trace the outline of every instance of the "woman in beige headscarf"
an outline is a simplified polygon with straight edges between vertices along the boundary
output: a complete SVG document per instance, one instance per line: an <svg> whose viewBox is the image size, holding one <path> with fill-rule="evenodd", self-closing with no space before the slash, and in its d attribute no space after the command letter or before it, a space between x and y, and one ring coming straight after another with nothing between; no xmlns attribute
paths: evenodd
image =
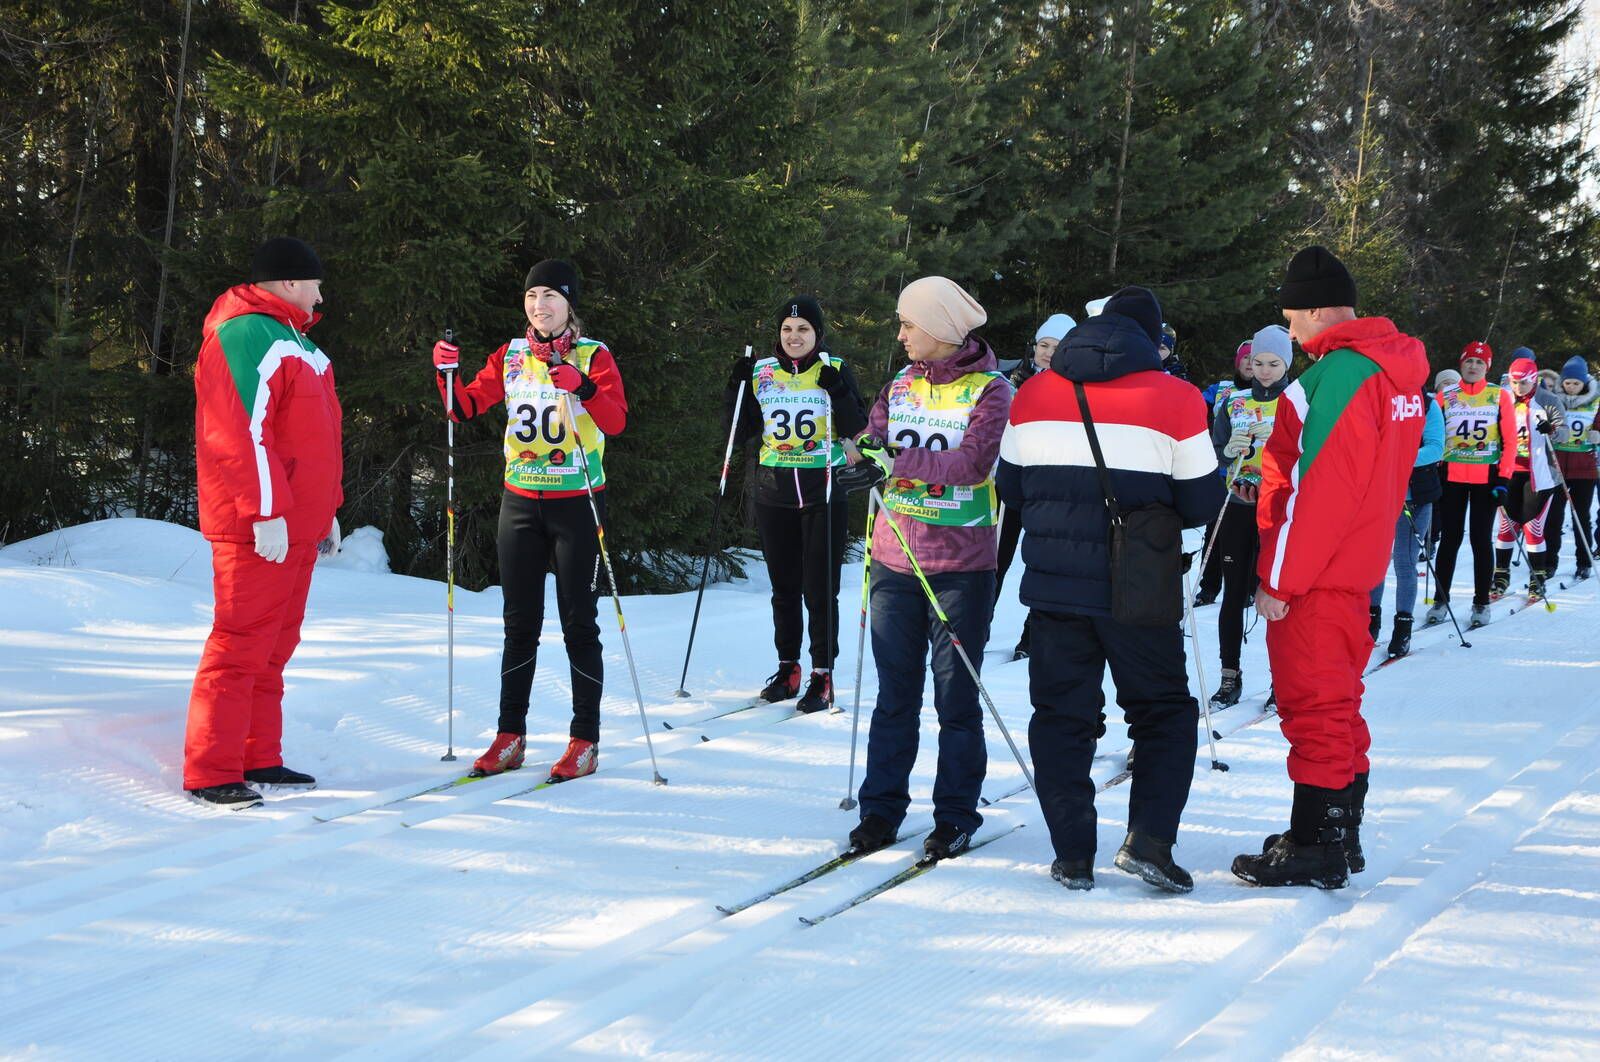
<svg viewBox="0 0 1600 1062"><path fill-rule="evenodd" d="M931 858L947 858L963 852L981 821L977 806L986 769L986 749L977 687L947 635L934 632L940 625L890 520L903 536L973 664L979 667L988 635L995 586L997 498L993 476L1013 394L988 343L973 332L987 320L983 307L955 282L942 277L924 277L907 286L898 299L899 339L910 362L883 388L871 410L868 430L858 442L862 458L883 471L883 504L872 539L871 608L873 654L878 673L878 693L869 734L866 774L859 793L862 820L849 839L852 852L868 852L892 842L909 806L908 778L915 759L929 650L940 725L938 771L933 793L935 827L923 846Z"/></svg>

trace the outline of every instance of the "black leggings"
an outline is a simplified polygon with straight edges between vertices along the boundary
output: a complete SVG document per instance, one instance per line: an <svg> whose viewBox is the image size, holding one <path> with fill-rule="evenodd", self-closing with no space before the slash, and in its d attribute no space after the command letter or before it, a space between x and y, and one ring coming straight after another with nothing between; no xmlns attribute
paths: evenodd
<svg viewBox="0 0 1600 1062"><path fill-rule="evenodd" d="M803 626L808 626L813 668L831 668L838 654L840 573L847 544L848 504L837 494L831 506L817 505L798 509L755 504L757 527L771 584L775 647L780 661L799 661ZM829 561L830 539L824 532L831 508L831 573ZM803 624L802 605L809 616L809 625Z"/></svg>
<svg viewBox="0 0 1600 1062"><path fill-rule="evenodd" d="M546 574L553 569L556 579L557 604L570 667L573 712L569 736L595 742L599 741L600 703L603 687L603 660L597 620L597 595L607 585L601 572L595 520L586 497L535 500L507 491L503 495L498 528L498 551L504 603L504 626L499 731L524 735L539 639L544 621ZM605 492L595 494L602 521L605 515Z"/></svg>
<svg viewBox="0 0 1600 1062"><path fill-rule="evenodd" d="M1258 581L1256 566L1260 545L1255 504L1239 504L1229 501L1220 522L1214 552L1218 556L1224 589L1218 620L1218 637L1222 668L1238 670L1244 633L1244 615L1252 602Z"/></svg>
<svg viewBox="0 0 1600 1062"><path fill-rule="evenodd" d="M1491 538L1497 509L1492 492L1492 483L1476 484L1445 482L1441 498L1435 504L1434 524L1439 530L1439 542L1435 570L1437 584L1434 594L1434 603L1447 603L1463 535L1469 536L1473 554L1474 581L1473 606L1487 607L1494 560Z"/></svg>

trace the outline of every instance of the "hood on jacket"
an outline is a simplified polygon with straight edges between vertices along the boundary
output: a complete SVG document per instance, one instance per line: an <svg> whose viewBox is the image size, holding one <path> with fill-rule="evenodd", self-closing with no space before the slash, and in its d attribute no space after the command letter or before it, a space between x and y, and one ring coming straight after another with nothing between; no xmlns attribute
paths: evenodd
<svg viewBox="0 0 1600 1062"><path fill-rule="evenodd" d="M1069 333L1053 357L1050 371L1076 382L1103 382L1141 371L1162 371L1163 363L1156 345L1142 326L1131 318L1119 314L1103 313L1083 322Z"/></svg>
<svg viewBox="0 0 1600 1062"><path fill-rule="evenodd" d="M1364 355L1377 364L1396 390L1406 394L1421 393L1429 371L1424 346L1419 340L1401 333L1390 319L1383 317L1362 317L1330 327L1302 346L1310 355L1319 358L1334 350L1350 348Z"/></svg>
<svg viewBox="0 0 1600 1062"><path fill-rule="evenodd" d="M931 382L937 384L950 383L971 372L998 371L998 359L990 345L983 339L975 334L969 334L965 341L951 358L938 362L913 362L910 366L913 375L925 375Z"/></svg>
<svg viewBox="0 0 1600 1062"><path fill-rule="evenodd" d="M314 312L308 315L289 303L252 284L241 284L229 288L216 299L204 321L203 333L209 335L225 321L251 314L261 314L270 317L291 328L304 333L321 319L321 314Z"/></svg>
<svg viewBox="0 0 1600 1062"><path fill-rule="evenodd" d="M1600 386L1593 377L1589 377L1583 391L1576 395L1568 395L1563 391L1553 393L1566 409L1574 409L1582 407L1595 399L1600 392Z"/></svg>

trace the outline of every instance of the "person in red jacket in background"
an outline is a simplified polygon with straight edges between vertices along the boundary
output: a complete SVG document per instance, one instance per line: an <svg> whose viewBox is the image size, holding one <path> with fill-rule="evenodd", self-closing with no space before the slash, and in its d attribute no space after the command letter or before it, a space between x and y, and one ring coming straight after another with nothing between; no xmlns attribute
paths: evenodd
<svg viewBox="0 0 1600 1062"><path fill-rule="evenodd" d="M1264 454L1257 518L1261 536L1257 609L1268 621L1267 646L1283 733L1291 745L1287 767L1295 788L1290 830L1268 838L1260 854L1241 855L1233 862L1233 873L1254 885L1344 887L1350 872L1365 868L1357 834L1367 788L1369 733L1361 715L1362 675L1374 644L1369 628L1368 594L1382 579L1425 421L1422 392L1428 369L1423 345L1383 317L1357 318L1355 282L1341 262L1324 248L1313 245L1292 258L1279 294L1291 335L1316 363L1283 394Z"/></svg>
<svg viewBox="0 0 1600 1062"><path fill-rule="evenodd" d="M196 462L201 530L213 551L214 620L193 685L188 714L184 762L184 788L198 801L234 810L261 805L261 794L246 783L295 788L314 787L312 776L285 768L281 755L283 670L298 643L314 563L319 552L338 549L337 509L342 502L342 415L330 360L304 333L320 319L322 264L308 244L280 236L263 243L252 258L251 283L232 287L217 299L206 318L196 370Z"/></svg>
<svg viewBox="0 0 1600 1062"><path fill-rule="evenodd" d="M452 419L469 420L504 402L509 416L504 436L505 472L497 541L503 598L504 636L498 734L470 772L480 777L520 768L524 762L526 725L538 643L544 617L546 573L554 570L559 614L570 667L573 708L568 749L551 770L551 781L563 781L593 773L597 766L603 663L597 616L597 574L600 562L597 529L586 495L592 487L599 518L605 520L605 441L625 428L627 406L617 362L603 342L584 337L575 310L580 292L577 270L565 261L547 260L534 265L525 280L524 308L529 324L525 334L499 347L469 384L455 378L454 393L448 396ZM445 395L446 372L459 366L460 348L440 341L433 353L441 395ZM568 398L575 425L567 421Z"/></svg>

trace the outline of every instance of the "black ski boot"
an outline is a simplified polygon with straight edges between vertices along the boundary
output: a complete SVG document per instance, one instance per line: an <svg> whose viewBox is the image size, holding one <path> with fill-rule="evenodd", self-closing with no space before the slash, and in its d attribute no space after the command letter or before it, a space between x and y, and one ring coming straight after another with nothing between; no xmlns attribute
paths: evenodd
<svg viewBox="0 0 1600 1062"><path fill-rule="evenodd" d="M1498 600L1504 596L1510 587L1510 568L1511 550L1495 549L1494 554L1494 567L1491 582L1489 597L1490 602Z"/></svg>
<svg viewBox="0 0 1600 1062"><path fill-rule="evenodd" d="M221 785L191 789L186 791L197 802L228 810L241 810L262 806L263 800L259 792L241 783L227 783Z"/></svg>
<svg viewBox="0 0 1600 1062"><path fill-rule="evenodd" d="M1351 874L1363 872L1366 865L1360 839L1360 828L1364 815L1364 803L1368 788L1368 774L1363 773L1355 775L1351 788L1351 805L1352 815L1349 826L1346 831L1344 846L1347 865Z"/></svg>
<svg viewBox="0 0 1600 1062"><path fill-rule="evenodd" d="M967 832L946 823L936 823L935 828L924 841L924 855L923 862L935 862L951 858L958 855L969 847L971 838Z"/></svg>
<svg viewBox="0 0 1600 1062"><path fill-rule="evenodd" d="M1198 608L1208 606L1216 602L1218 595L1218 591L1210 591L1203 588L1196 593L1193 603L1193 607Z"/></svg>
<svg viewBox="0 0 1600 1062"><path fill-rule="evenodd" d="M1577 568L1574 577L1574 582L1581 582L1591 577L1592 571L1589 566L1584 565Z"/></svg>
<svg viewBox="0 0 1600 1062"><path fill-rule="evenodd" d="M1237 669L1224 668L1221 672L1221 681L1217 690L1210 699L1210 704L1213 709L1223 709L1237 704L1240 699L1242 690L1242 672Z"/></svg>
<svg viewBox="0 0 1600 1062"><path fill-rule="evenodd" d="M277 766L244 771L244 781L255 784L279 788L302 789L315 789L316 781L313 776L279 765Z"/></svg>
<svg viewBox="0 0 1600 1062"><path fill-rule="evenodd" d="M1412 614L1406 613L1396 613L1393 623L1391 638L1387 648L1387 656L1392 659L1409 655L1413 620Z"/></svg>
<svg viewBox="0 0 1600 1062"><path fill-rule="evenodd" d="M881 816L874 814L867 814L861 820L858 825L849 835L847 848L843 855L848 858L855 858L886 847L896 841L896 828Z"/></svg>
<svg viewBox="0 0 1600 1062"><path fill-rule="evenodd" d="M1114 860L1114 864L1117 868L1141 878L1147 883L1165 891L1175 893L1188 893L1194 889L1191 875L1171 859L1171 852L1174 842L1160 840L1129 830Z"/></svg>
<svg viewBox="0 0 1600 1062"><path fill-rule="evenodd" d="M820 670L813 670L805 692L797 704L797 710L804 714L816 713L832 707L834 700L831 672Z"/></svg>
<svg viewBox="0 0 1600 1062"><path fill-rule="evenodd" d="M1092 858L1080 859L1067 859L1057 858L1052 862L1051 875L1053 879L1068 889L1076 891L1088 891L1094 888L1093 862Z"/></svg>
<svg viewBox="0 0 1600 1062"><path fill-rule="evenodd" d="M1541 601L1545 596L1546 574L1541 568L1530 571L1527 593L1528 601Z"/></svg>
<svg viewBox="0 0 1600 1062"><path fill-rule="evenodd" d="M778 703L795 697L799 693L801 670L798 661L780 661L777 671L768 679L768 683L760 693L760 698L769 703Z"/></svg>
<svg viewBox="0 0 1600 1062"><path fill-rule="evenodd" d="M1232 872L1241 879L1260 886L1313 886L1324 889L1344 888L1349 882L1349 870L1345 848L1346 831L1351 819L1352 786L1334 790L1296 783L1290 831L1269 839L1260 855L1240 855L1233 861Z"/></svg>
<svg viewBox="0 0 1600 1062"><path fill-rule="evenodd" d="M1372 605L1369 608L1369 633L1372 641L1375 645L1381 631L1382 619L1382 606Z"/></svg>

